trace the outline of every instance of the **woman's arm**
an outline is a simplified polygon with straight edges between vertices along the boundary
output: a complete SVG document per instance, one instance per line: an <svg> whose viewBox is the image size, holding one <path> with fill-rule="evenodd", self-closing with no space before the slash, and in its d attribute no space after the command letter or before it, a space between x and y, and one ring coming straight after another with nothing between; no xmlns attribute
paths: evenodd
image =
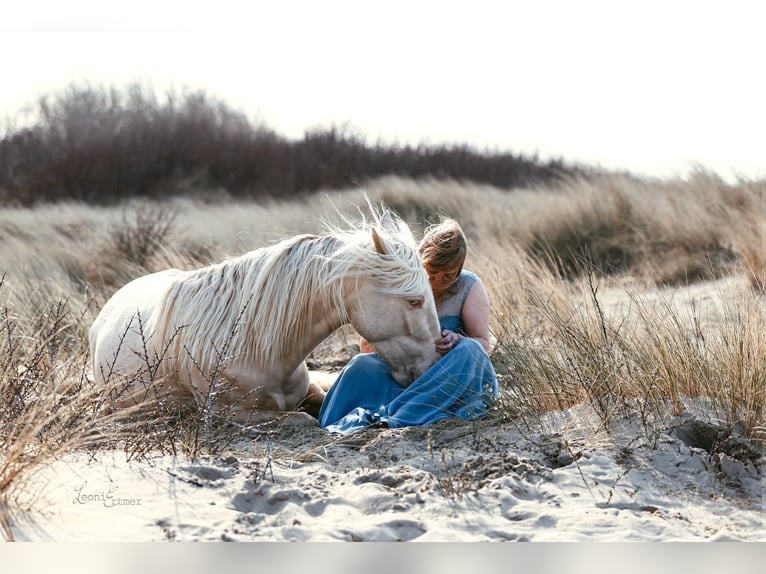
<svg viewBox="0 0 766 574"><path fill-rule="evenodd" d="M478 278L471 288L466 298L461 312L466 334L470 337L476 339L481 343L485 350L489 351L490 343L489 321L490 317L490 309L489 298L486 289Z"/></svg>

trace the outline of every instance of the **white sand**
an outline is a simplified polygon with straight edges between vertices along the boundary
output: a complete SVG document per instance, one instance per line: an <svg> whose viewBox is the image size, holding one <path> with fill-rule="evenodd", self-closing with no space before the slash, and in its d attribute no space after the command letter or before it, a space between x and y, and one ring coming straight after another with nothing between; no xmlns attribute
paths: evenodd
<svg viewBox="0 0 766 574"><path fill-rule="evenodd" d="M556 433L528 433L493 418L472 422L448 421L426 428L366 430L344 438L331 437L319 429L285 429L277 440L263 435L229 454L192 461L167 457L148 462L126 462L122 453L101 454L95 462L82 454L72 454L44 471L35 482L38 496L30 511L15 510L13 529L17 540L96 541L332 541L747 541L766 540L762 476L753 465L688 447L671 432L659 435L655 446L644 438L638 424L627 424L620 437L607 439L586 431L587 414L575 409L545 421L550 428L567 429L568 445ZM275 447L269 466L268 445Z"/></svg>
<svg viewBox="0 0 766 574"><path fill-rule="evenodd" d="M638 419L619 421L609 434L599 430L597 418L583 406L549 415L527 430L520 420L502 420L497 413L474 422L445 421L430 428L369 429L344 437L332 436L318 428L285 428L277 433L261 433L223 454L193 461L170 457L128 462L121 452L100 453L94 461L86 453L74 453L41 470L13 510L12 525L16 540L102 541L612 541L765 541L763 456L736 457L695 447L681 440L683 425L691 416L704 420L708 412L704 403L687 403L688 415L668 423L660 433L647 433ZM711 284L704 291L687 291L679 303L696 313L734 295L741 283L724 281ZM630 313L630 300L616 291L602 294L610 313Z"/></svg>

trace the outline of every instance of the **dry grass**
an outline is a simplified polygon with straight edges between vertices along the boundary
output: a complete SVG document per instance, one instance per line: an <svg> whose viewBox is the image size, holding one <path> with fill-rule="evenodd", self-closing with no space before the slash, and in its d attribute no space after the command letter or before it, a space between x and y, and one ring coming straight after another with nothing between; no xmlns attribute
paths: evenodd
<svg viewBox="0 0 766 574"><path fill-rule="evenodd" d="M48 302L37 308L38 315L33 323L24 324L14 310L6 305L0 307L0 508L4 507L15 493L19 492L35 470L65 451L90 445L106 432L111 422L104 396L85 376L86 353L82 348L80 328L82 317L72 313L65 303ZM5 537L12 538L5 514L0 512L0 526ZM5 282L0 275L0 291Z"/></svg>
<svg viewBox="0 0 766 574"><path fill-rule="evenodd" d="M593 275L571 284L558 283L547 268L518 254L521 267L514 271L514 281L492 284L497 321L493 330L497 339L492 359L504 382L501 410L509 417L522 418L527 425L535 420L536 415L586 402L593 406L605 431L624 418L640 418L649 439L657 435L673 417L693 416L694 399L704 399L709 415L723 427L743 433L762 445L766 439L764 408L766 401L766 333L763 329L766 312L763 296L754 290L740 289L738 298L727 301L715 316L696 306L693 298L677 300L670 295L612 288L602 299L601 286ZM621 291L624 312L606 307L605 301ZM718 296L731 296L731 291Z"/></svg>
<svg viewBox="0 0 766 574"><path fill-rule="evenodd" d="M398 210L418 234L441 214L455 217L463 224L471 244L467 266L481 275L492 298L493 361L502 380L502 397L497 412L501 421L533 425L538 414L585 402L593 405L607 431L624 416L639 416L649 438L673 416L687 412L691 398L703 398L721 423L742 430L762 445L765 438L766 340L764 300L766 206L764 181L727 184L703 171L687 181L639 181L623 176L571 180L553 187L506 191L482 185L387 178L372 183L364 190L372 201L383 200ZM136 276L168 267L193 268L256 248L295 232L320 232L323 218L336 223L345 215L355 217L366 203L360 189L315 194L299 202L207 203L178 198L164 203L135 202L110 209L74 203L0 210L0 431L0 505L9 502L38 467L69 449L119 444L135 457L161 450L193 456L222 449L246 432L213 415L214 397L197 397L186 409L159 400L139 417L117 424L104 391L93 387L87 373L87 328L98 310L115 289ZM746 276L752 288L720 293L725 305L711 314L693 301L679 303L669 285L681 287L693 281ZM313 360L323 360L332 346L346 350L353 336L345 329L318 350Z"/></svg>
<svg viewBox="0 0 766 574"><path fill-rule="evenodd" d="M415 186L412 182L396 179L382 180L374 189L407 217L419 222L439 211L458 219L474 243L474 252L480 253L512 241L537 260L542 260L562 278L572 279L593 268L601 275L628 274L635 277L650 277L653 283L676 285L724 275L744 265L756 278L763 275L765 250L763 223L766 219L766 182L743 182L737 185L727 184L714 174L699 171L688 180L642 181L619 175L572 179L555 186L507 191L482 185L434 182Z"/></svg>

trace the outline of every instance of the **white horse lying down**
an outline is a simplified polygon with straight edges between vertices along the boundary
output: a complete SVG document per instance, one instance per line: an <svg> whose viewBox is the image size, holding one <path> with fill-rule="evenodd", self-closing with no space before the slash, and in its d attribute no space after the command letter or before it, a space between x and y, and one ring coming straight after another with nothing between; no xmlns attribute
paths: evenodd
<svg viewBox="0 0 766 574"><path fill-rule="evenodd" d="M431 290L409 227L398 218L387 211L373 216L373 224L361 224L348 231L334 230L322 236L301 235L195 271L165 270L135 279L117 291L104 306L88 332L95 380L112 387L116 406L125 408L161 394L181 401L181 397L214 398L217 406L227 405L227 414L241 422L270 420L301 407L316 414L325 392L310 380L304 360L313 348L340 326L349 322L391 364L393 377L405 386L438 360L433 341L439 336L439 325ZM291 414L292 422L315 422L310 415L300 412Z"/></svg>

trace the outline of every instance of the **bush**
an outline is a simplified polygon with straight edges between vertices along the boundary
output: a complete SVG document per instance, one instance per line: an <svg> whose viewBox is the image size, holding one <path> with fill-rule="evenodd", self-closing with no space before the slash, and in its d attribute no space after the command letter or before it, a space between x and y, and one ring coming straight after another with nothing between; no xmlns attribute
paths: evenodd
<svg viewBox="0 0 766 574"><path fill-rule="evenodd" d="M484 154L463 145L427 147L368 145L362 137L334 128L306 133L303 139L291 141L258 124L253 124L243 114L200 92L169 93L164 99L135 84L123 91L72 87L57 95L40 97L32 126L9 131L0 142L0 204L32 204L42 201L77 200L107 204L133 197L164 197L193 190L223 191L239 197L260 198L270 197L285 198L324 188L338 188L388 174L416 177L430 176L487 182L506 188L537 181L547 181L583 171L556 161L544 162L510 153Z"/></svg>

